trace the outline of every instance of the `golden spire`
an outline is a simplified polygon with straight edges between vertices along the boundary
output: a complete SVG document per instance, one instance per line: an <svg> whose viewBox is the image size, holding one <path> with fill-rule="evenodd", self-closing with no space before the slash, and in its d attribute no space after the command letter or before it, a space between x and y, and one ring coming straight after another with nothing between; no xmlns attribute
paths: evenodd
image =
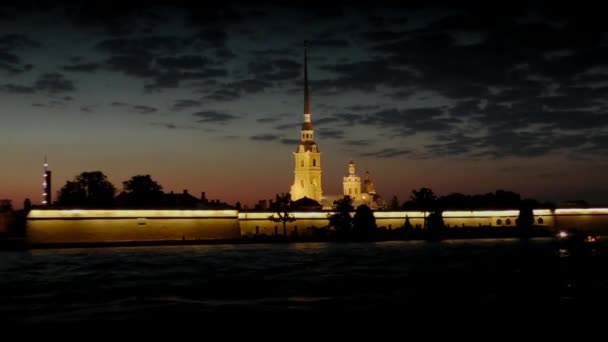
<svg viewBox="0 0 608 342"><path fill-rule="evenodd" d="M308 41L304 41L304 94L304 114L310 114L310 102L308 86L307 67L307 49Z"/></svg>

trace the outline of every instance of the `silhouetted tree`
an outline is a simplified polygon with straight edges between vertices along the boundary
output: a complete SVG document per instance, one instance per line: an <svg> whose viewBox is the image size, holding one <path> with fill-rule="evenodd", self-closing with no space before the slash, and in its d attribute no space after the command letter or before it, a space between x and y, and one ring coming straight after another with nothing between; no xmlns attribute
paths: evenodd
<svg viewBox="0 0 608 342"><path fill-rule="evenodd" d="M235 209L239 211L241 210L241 205L240 201L237 201L235 204Z"/></svg>
<svg viewBox="0 0 608 342"><path fill-rule="evenodd" d="M343 199L340 199L333 202L333 214L328 215L329 222L329 226L335 228L339 232L343 234L347 234L350 232L352 224L352 220L350 215L354 208L352 205L353 200L350 196L346 195Z"/></svg>
<svg viewBox="0 0 608 342"><path fill-rule="evenodd" d="M362 204L357 207L352 221L353 223L353 233L357 236L363 238L371 238L377 227L376 224L376 220L372 210L366 205Z"/></svg>
<svg viewBox="0 0 608 342"><path fill-rule="evenodd" d="M521 202L519 210L519 215L517 219L516 218L516 223L521 233L522 237L529 237L531 234L532 227L534 224L534 220L533 211L534 201L530 200L525 200Z"/></svg>
<svg viewBox="0 0 608 342"><path fill-rule="evenodd" d="M442 215L442 210L436 209L430 213L428 217L427 232L430 239L440 239L445 227Z"/></svg>
<svg viewBox="0 0 608 342"><path fill-rule="evenodd" d="M29 198L27 198L24 200L23 209L26 213L30 211L31 209L31 202Z"/></svg>
<svg viewBox="0 0 608 342"><path fill-rule="evenodd" d="M389 209L394 210L398 210L400 207L399 201L397 197L398 196L393 196L389 204Z"/></svg>
<svg viewBox="0 0 608 342"><path fill-rule="evenodd" d="M269 216L269 220L276 222L281 222L283 226L283 231L286 235L286 226L287 222L291 222L295 221L295 217L292 212L291 203L291 197L290 193L283 193L281 194L276 194L275 201L271 203L271 209L275 214Z"/></svg>
<svg viewBox="0 0 608 342"><path fill-rule="evenodd" d="M427 225L427 220L426 213L434 208L436 204L437 198L431 189L424 187L417 191L412 189L412 194L410 198L413 206L420 210L424 211L424 229Z"/></svg>
<svg viewBox="0 0 608 342"><path fill-rule="evenodd" d="M405 221L403 227L404 229L409 230L413 229L413 227L410 222L409 219L410 218L406 215Z"/></svg>
<svg viewBox="0 0 608 342"><path fill-rule="evenodd" d="M65 185L58 191L58 205L66 207L105 208L111 206L114 202L115 187L113 185L101 171L93 171L91 172L84 172L75 177L74 181L67 181Z"/></svg>
<svg viewBox="0 0 608 342"><path fill-rule="evenodd" d="M123 182L124 195L123 199L126 205L134 207L156 207L162 205L163 195L162 186L152 179L150 175L137 175ZM123 197L122 193L119 197Z"/></svg>

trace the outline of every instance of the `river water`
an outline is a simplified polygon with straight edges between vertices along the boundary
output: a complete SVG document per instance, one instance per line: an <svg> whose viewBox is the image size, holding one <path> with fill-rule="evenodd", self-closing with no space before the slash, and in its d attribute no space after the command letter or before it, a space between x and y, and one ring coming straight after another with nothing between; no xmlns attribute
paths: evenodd
<svg viewBox="0 0 608 342"><path fill-rule="evenodd" d="M608 281L606 243L581 250L561 249L552 239L541 238L532 240L504 239L448 240L438 242L408 241L369 243L315 243L218 245L67 249L44 249L16 252L0 251L0 311L3 321L27 324L146 320L180 320L210 313L368 312L403 312L432 307L446 310L465 307L478 309L515 306L529 308L552 306L583 306L608 303Z"/></svg>

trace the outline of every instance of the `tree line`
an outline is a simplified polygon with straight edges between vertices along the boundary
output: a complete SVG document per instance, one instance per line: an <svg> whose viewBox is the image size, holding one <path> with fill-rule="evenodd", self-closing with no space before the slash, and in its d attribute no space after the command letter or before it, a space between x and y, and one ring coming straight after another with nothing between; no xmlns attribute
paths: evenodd
<svg viewBox="0 0 608 342"><path fill-rule="evenodd" d="M149 175L136 175L122 182L123 190L116 196L117 189L102 171L92 171L81 173L70 180L57 192L57 199L53 206L61 208L135 208L193 208L203 204L207 207L232 207L218 201L208 201L194 197L186 192L177 194L165 193L162 186Z"/></svg>

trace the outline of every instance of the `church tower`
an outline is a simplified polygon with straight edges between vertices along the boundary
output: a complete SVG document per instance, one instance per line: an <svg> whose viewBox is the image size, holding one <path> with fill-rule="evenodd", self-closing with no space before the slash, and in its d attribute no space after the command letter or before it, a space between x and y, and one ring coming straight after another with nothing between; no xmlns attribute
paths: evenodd
<svg viewBox="0 0 608 342"><path fill-rule="evenodd" d="M291 196L292 202L304 197L312 199L320 203L322 198L321 175L321 154L314 140L314 130L311 122L310 101L308 86L307 67L307 53L305 44L304 55L304 114L301 132L301 141L294 155L295 163L294 182L291 188Z"/></svg>
<svg viewBox="0 0 608 342"><path fill-rule="evenodd" d="M347 176L343 177L343 196L350 196L353 201L354 202L359 200L361 196L361 178L355 174L355 163L351 160L349 164L349 172Z"/></svg>

